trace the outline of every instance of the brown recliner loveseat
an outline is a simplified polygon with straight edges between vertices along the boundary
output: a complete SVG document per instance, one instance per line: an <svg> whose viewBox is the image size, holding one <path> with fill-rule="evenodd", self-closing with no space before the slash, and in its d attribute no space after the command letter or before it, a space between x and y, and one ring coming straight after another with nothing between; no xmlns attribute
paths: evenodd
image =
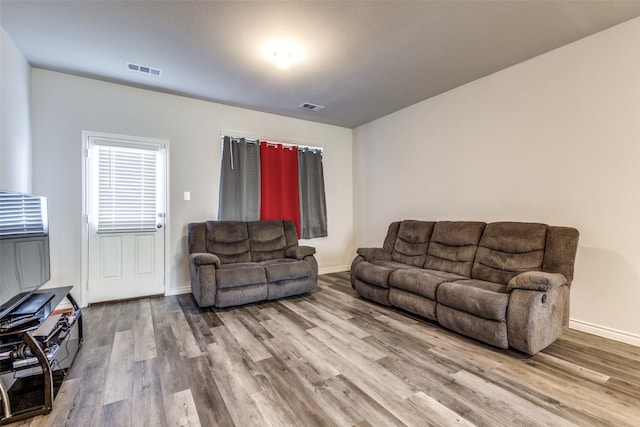
<svg viewBox="0 0 640 427"><path fill-rule="evenodd" d="M296 295L308 292L317 287L318 265L314 256L315 248L308 246L299 246L295 224L291 221L272 220L247 222L235 221L211 221L188 224L188 239L192 294L200 307L214 306L221 308Z"/></svg>
<svg viewBox="0 0 640 427"><path fill-rule="evenodd" d="M579 234L575 228L551 226L537 223L507 222L486 223L482 222L442 221L436 222L405 220L390 225L382 248L359 248L351 267L351 284L361 296L385 305L394 306L430 319L456 332L501 348L511 347L532 355L545 348L560 336L569 319L569 292L572 281Z"/></svg>

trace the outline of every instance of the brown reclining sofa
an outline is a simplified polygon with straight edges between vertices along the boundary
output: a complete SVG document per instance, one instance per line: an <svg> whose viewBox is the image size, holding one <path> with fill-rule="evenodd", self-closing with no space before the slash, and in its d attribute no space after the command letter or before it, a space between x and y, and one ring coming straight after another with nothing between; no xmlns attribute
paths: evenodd
<svg viewBox="0 0 640 427"><path fill-rule="evenodd" d="M312 247L299 245L295 226L292 221L269 220L245 222L239 221L211 221L188 224L188 239L192 294L200 307L214 306L221 308L296 295L308 292L317 287L318 266L314 254L316 250Z"/></svg>
<svg viewBox="0 0 640 427"><path fill-rule="evenodd" d="M560 336L569 319L569 293L573 275L579 233L575 228L551 226L537 223L441 221L437 222L406 220L390 224L383 248L359 248L351 267L351 283L360 296L382 304L397 307L435 321L445 327L464 335L504 349L511 347L532 355L545 348Z"/></svg>

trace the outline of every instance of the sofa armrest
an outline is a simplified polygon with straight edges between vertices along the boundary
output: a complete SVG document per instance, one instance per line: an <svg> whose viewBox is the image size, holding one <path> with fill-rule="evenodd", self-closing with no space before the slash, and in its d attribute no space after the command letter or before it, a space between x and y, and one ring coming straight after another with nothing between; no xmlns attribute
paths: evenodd
<svg viewBox="0 0 640 427"><path fill-rule="evenodd" d="M316 251L314 247L306 246L292 246L287 249L285 254L287 258L293 258L301 260L308 256L315 255Z"/></svg>
<svg viewBox="0 0 640 427"><path fill-rule="evenodd" d="M190 268L191 288L193 296L197 303L201 307L208 307L216 304L217 292L217 288L216 273L220 264L219 256L209 253L198 252L190 254Z"/></svg>
<svg viewBox="0 0 640 427"><path fill-rule="evenodd" d="M539 291L545 292L559 287L568 283L567 279L564 275L557 273L552 273L536 271L531 271L518 274L509 281L508 286L509 291L516 289Z"/></svg>
<svg viewBox="0 0 640 427"><path fill-rule="evenodd" d="M215 254L207 253L192 253L190 256L190 262L198 266L209 265L214 265L217 269L220 265L220 259Z"/></svg>
<svg viewBox="0 0 640 427"><path fill-rule="evenodd" d="M383 260L391 260L391 253L385 249L381 248L358 248L357 253L361 256L367 261L372 262L370 261Z"/></svg>
<svg viewBox="0 0 640 427"><path fill-rule="evenodd" d="M514 289L510 292L507 310L507 333L509 346L531 355L535 354L549 345L562 334L565 326L564 319L568 317L570 291L568 286L558 286L542 292L520 289Z"/></svg>

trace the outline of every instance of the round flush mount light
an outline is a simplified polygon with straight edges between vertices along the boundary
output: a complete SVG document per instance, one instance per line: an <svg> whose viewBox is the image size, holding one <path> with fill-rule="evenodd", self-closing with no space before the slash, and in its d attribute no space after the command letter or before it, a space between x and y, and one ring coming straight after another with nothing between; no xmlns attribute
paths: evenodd
<svg viewBox="0 0 640 427"><path fill-rule="evenodd" d="M281 69L287 69L294 63L300 60L302 56L302 51L297 45L289 41L278 41L280 42L275 42L269 45L266 50L266 56L273 62L275 66Z"/></svg>
<svg viewBox="0 0 640 427"><path fill-rule="evenodd" d="M293 53L288 50L277 50L273 52L273 61L276 66L281 69L288 69L293 62Z"/></svg>

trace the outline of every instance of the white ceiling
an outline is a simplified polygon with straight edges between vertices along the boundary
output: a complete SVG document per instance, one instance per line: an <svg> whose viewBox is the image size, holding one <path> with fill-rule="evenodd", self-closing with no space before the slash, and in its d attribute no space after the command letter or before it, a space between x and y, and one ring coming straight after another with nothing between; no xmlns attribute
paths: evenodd
<svg viewBox="0 0 640 427"><path fill-rule="evenodd" d="M182 95L293 117L352 128L640 15L640 1L450 1L229 1L22 1L0 0L0 23L33 66ZM287 70L276 69L263 55L264 45L277 39L290 39L303 47L304 58ZM162 69L162 77L139 75L125 69L127 61ZM297 106L305 101L327 106L319 112L304 111Z"/></svg>

